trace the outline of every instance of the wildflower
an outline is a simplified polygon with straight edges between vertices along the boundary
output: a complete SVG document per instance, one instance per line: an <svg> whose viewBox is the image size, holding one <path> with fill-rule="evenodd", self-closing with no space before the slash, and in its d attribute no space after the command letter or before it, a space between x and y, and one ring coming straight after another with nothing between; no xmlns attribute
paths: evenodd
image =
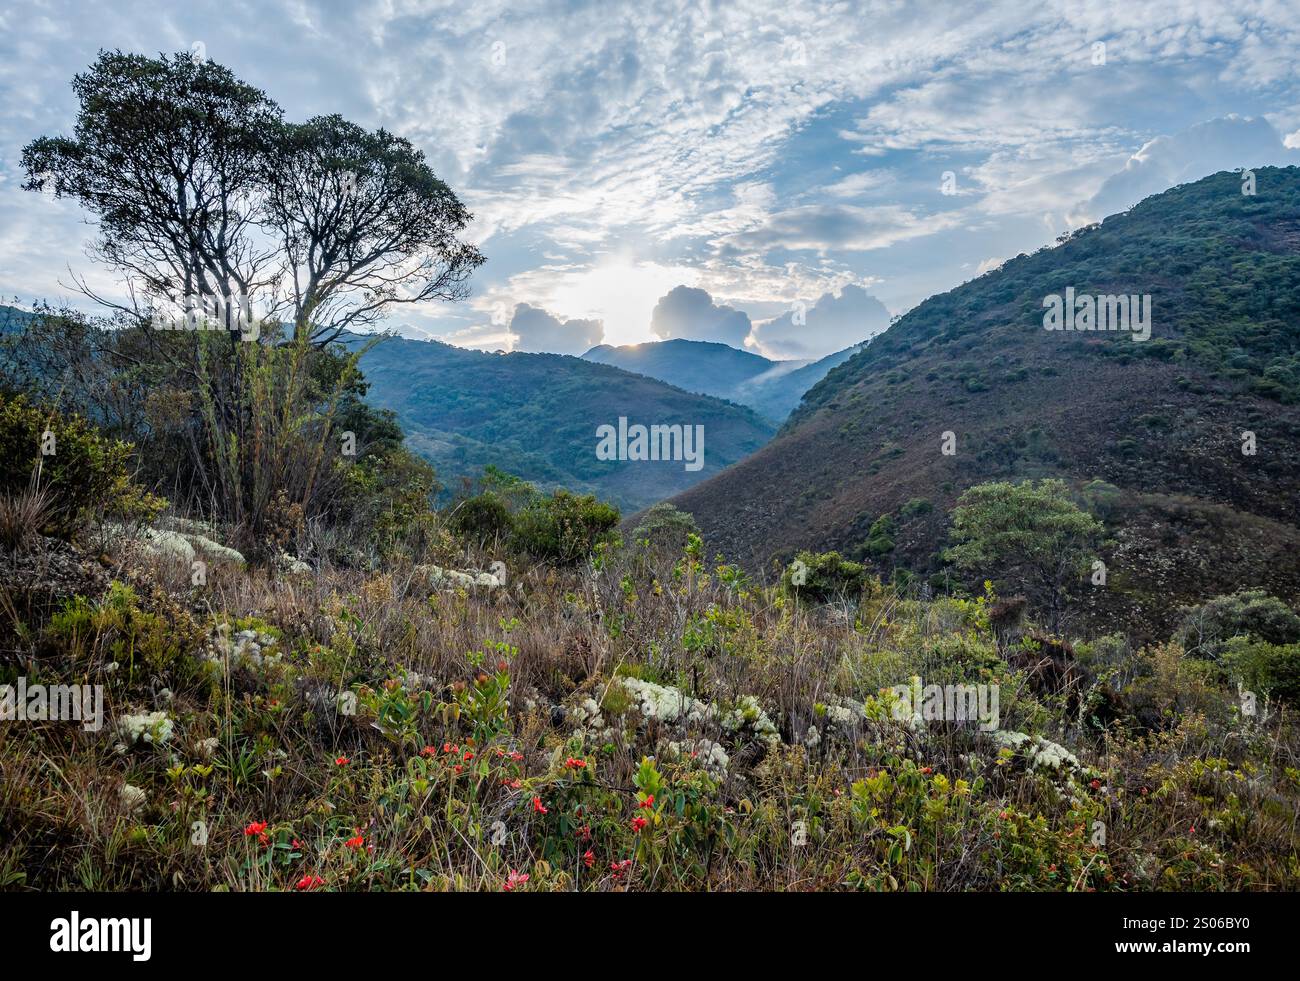
<svg viewBox="0 0 1300 981"><path fill-rule="evenodd" d="M929 775L933 773L933 768L929 766L926 766L920 769L920 773L924 775Z"/></svg>
<svg viewBox="0 0 1300 981"><path fill-rule="evenodd" d="M460 764L456 764L453 768L454 773L458 775L464 771L464 766Z"/></svg>
<svg viewBox="0 0 1300 981"><path fill-rule="evenodd" d="M530 877L528 874L518 872L517 870L511 869L503 887L505 891L512 891L517 887L527 882Z"/></svg>
<svg viewBox="0 0 1300 981"><path fill-rule="evenodd" d="M260 836L264 833L267 826L267 822L252 822L243 830L246 837Z"/></svg>
<svg viewBox="0 0 1300 981"><path fill-rule="evenodd" d="M590 868L594 867L595 861L595 856L593 850L589 849L583 854L583 860L586 867Z"/></svg>
<svg viewBox="0 0 1300 981"><path fill-rule="evenodd" d="M591 831L589 825L584 825L575 832L576 837L581 841L586 842L591 840Z"/></svg>
<svg viewBox="0 0 1300 981"><path fill-rule="evenodd" d="M346 766L350 764L350 759L344 756L340 756L335 759L335 764L340 767Z"/></svg>
<svg viewBox="0 0 1300 981"><path fill-rule="evenodd" d="M654 795L647 795L646 798L638 803L638 807L642 809L649 809L653 807L655 798Z"/></svg>
<svg viewBox="0 0 1300 981"><path fill-rule="evenodd" d="M522 781L518 779L502 778L502 784L510 789L517 790L522 788Z"/></svg>
<svg viewBox="0 0 1300 981"><path fill-rule="evenodd" d="M420 755L426 757L432 757L436 755L437 751L435 747L431 746L426 746L421 750Z"/></svg>
<svg viewBox="0 0 1300 981"><path fill-rule="evenodd" d="M298 839L294 838L291 841L291 849L298 850L302 848L301 842Z"/></svg>
<svg viewBox="0 0 1300 981"><path fill-rule="evenodd" d="M1099 790L1102 785L1100 779L1093 779L1089 784L1090 788L1094 790Z"/></svg>
<svg viewBox="0 0 1300 981"><path fill-rule="evenodd" d="M463 755L463 762L468 762L474 759L475 755L472 751L466 750Z"/></svg>
<svg viewBox="0 0 1300 981"><path fill-rule="evenodd" d="M587 765L586 759L578 759L570 757L565 760L565 767L571 769L585 769Z"/></svg>
<svg viewBox="0 0 1300 981"><path fill-rule="evenodd" d="M631 826L634 833L639 833L647 826L648 822L645 818L639 816L633 818L631 822Z"/></svg>
<svg viewBox="0 0 1300 981"><path fill-rule="evenodd" d="M1009 820L1009 814L1005 809L999 813L999 818L1002 820Z"/></svg>
<svg viewBox="0 0 1300 981"><path fill-rule="evenodd" d="M324 885L324 879L318 876L307 874L302 877L295 885L295 889L299 891L310 891Z"/></svg>
<svg viewBox="0 0 1300 981"><path fill-rule="evenodd" d="M345 846L354 850L359 849L364 845L364 836L359 833L345 842Z"/></svg>
<svg viewBox="0 0 1300 981"><path fill-rule="evenodd" d="M444 754L451 754L459 752L459 746L446 741L443 745L442 750Z"/></svg>
<svg viewBox="0 0 1300 981"><path fill-rule="evenodd" d="M617 880L621 879L625 871L631 864L631 859L626 859L619 862L611 863L610 867L613 879Z"/></svg>
<svg viewBox="0 0 1300 981"><path fill-rule="evenodd" d="M522 761L524 758L523 754L517 751L513 751L510 755L511 760L516 761Z"/></svg>
<svg viewBox="0 0 1300 981"><path fill-rule="evenodd" d="M548 809L543 804L540 797L534 796L532 802L534 811L538 813L544 814L548 813Z"/></svg>

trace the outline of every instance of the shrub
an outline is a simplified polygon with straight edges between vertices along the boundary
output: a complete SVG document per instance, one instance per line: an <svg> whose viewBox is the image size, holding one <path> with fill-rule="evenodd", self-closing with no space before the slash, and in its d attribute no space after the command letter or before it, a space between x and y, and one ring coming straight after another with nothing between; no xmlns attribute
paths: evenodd
<svg viewBox="0 0 1300 981"><path fill-rule="evenodd" d="M1185 609L1176 636L1190 654L1216 660L1230 639L1237 636L1253 638L1275 645L1287 645L1300 642L1300 617L1281 600L1258 588L1216 597L1203 604Z"/></svg>
<svg viewBox="0 0 1300 981"><path fill-rule="evenodd" d="M817 602L826 602L859 597L869 584L872 578L863 565L844 559L837 550L820 554L802 550L782 574L781 585L786 593Z"/></svg>
<svg viewBox="0 0 1300 981"><path fill-rule="evenodd" d="M652 549L660 549L671 553L681 552L686 546L690 535L699 533L699 529L692 515L679 509L667 502L662 502L650 507L631 534L634 540L648 540Z"/></svg>
<svg viewBox="0 0 1300 981"><path fill-rule="evenodd" d="M897 528L896 522L889 514L879 516L870 528L864 548L866 554L876 557L881 557L894 550L895 546L894 538Z"/></svg>
<svg viewBox="0 0 1300 981"><path fill-rule="evenodd" d="M166 503L136 486L128 475L127 464L132 448L127 442L106 439L83 417L49 412L28 403L23 396L7 397L0 395L0 494L8 495L11 501L35 485L48 492L48 502L39 531L56 537L69 538L95 513L108 513L128 519L151 519Z"/></svg>
<svg viewBox="0 0 1300 981"><path fill-rule="evenodd" d="M536 557L554 560L561 563L573 563L586 558L598 543L609 540L609 533L617 526L620 515L616 508L598 500L592 495L579 496L560 489L552 497L536 497L515 519L516 541L520 548Z"/></svg>
<svg viewBox="0 0 1300 981"><path fill-rule="evenodd" d="M1300 644L1277 645L1243 636L1236 636L1227 641L1221 652L1221 660L1225 668L1245 689L1275 697L1294 705L1300 702Z"/></svg>
<svg viewBox="0 0 1300 981"><path fill-rule="evenodd" d="M464 537L481 543L499 537L507 537L514 531L514 518L508 505L499 495L489 490L480 494L461 500L451 510L450 525L453 531Z"/></svg>

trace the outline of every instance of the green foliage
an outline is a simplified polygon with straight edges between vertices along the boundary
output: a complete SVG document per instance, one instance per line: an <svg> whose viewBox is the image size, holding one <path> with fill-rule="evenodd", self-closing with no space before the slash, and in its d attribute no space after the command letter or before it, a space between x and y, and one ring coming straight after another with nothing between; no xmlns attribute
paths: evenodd
<svg viewBox="0 0 1300 981"><path fill-rule="evenodd" d="M699 529L692 515L679 509L667 502L661 502L652 506L643 516L631 535L634 541L648 540L650 549L670 554L682 552L692 534L699 535Z"/></svg>
<svg viewBox="0 0 1300 981"><path fill-rule="evenodd" d="M105 438L82 417L45 411L28 403L23 396L8 397L0 394L0 494L16 496L32 486L45 488L49 496L42 533L66 538L76 533L92 516L106 514L130 520L149 520L161 510L166 502L142 490L132 481L127 469L132 450L131 444Z"/></svg>
<svg viewBox="0 0 1300 981"><path fill-rule="evenodd" d="M593 495L577 495L561 490L548 497L537 497L516 516L516 540L521 548L532 555L565 564L581 561L591 554L597 544L611 540L610 533L619 523L619 512L613 506L597 500Z"/></svg>
<svg viewBox="0 0 1300 981"><path fill-rule="evenodd" d="M1300 616L1284 602L1261 589L1251 589L1217 597L1197 606L1185 609L1176 636L1190 654L1211 659L1219 658L1230 640L1238 636L1261 641L1273 645L1285 646L1300 642Z"/></svg>
<svg viewBox="0 0 1300 981"><path fill-rule="evenodd" d="M876 519L870 527L864 547L866 554L879 558L884 556L893 551L895 547L894 536L897 530L897 525L895 521L890 515L886 514Z"/></svg>
<svg viewBox="0 0 1300 981"><path fill-rule="evenodd" d="M1036 591L1056 608L1066 587L1085 575L1105 532L1101 524L1070 501L1067 485L1062 481L1049 479L1015 484L1000 482L975 485L963 493L952 513L951 539L954 543L945 553L947 559L963 570L998 570L1003 576L1018 580L1024 588Z"/></svg>
<svg viewBox="0 0 1300 981"><path fill-rule="evenodd" d="M1219 656L1222 664L1244 689L1283 700L1293 706L1300 705L1300 643L1279 645L1241 635L1230 638L1223 646Z"/></svg>
<svg viewBox="0 0 1300 981"><path fill-rule="evenodd" d="M796 558L782 573L781 588L788 594L815 602L827 602L857 598L876 581L862 564L846 560L836 551L821 553L801 551Z"/></svg>

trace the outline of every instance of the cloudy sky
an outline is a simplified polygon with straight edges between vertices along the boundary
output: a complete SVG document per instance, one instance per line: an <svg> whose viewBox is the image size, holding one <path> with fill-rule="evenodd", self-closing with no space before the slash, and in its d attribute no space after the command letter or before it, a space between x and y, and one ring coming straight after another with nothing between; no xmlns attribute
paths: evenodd
<svg viewBox="0 0 1300 981"><path fill-rule="evenodd" d="M733 1L723 2L312 2L308 0L157 4L10 0L0 12L0 295L74 300L73 275L111 294L116 283L83 254L91 231L76 204L21 191L20 148L36 136L70 132L76 108L68 82L104 48L149 53L201 50L277 100L292 120L332 112L409 137L476 215L471 237L487 255L467 303L403 310L391 327L464 345L578 353L594 343L634 343L677 335L724 341L776 357L812 358L846 346L921 301L1150 194L1218 170L1300 161L1300 10L1294 0L961 3Z"/></svg>

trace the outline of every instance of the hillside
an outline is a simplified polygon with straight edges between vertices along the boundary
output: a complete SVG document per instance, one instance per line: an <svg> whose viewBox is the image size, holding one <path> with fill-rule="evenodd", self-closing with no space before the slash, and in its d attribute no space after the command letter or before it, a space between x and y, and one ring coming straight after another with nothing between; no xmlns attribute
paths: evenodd
<svg viewBox="0 0 1300 981"><path fill-rule="evenodd" d="M1079 607L1100 620L1159 631L1178 604L1252 584L1292 598L1300 591L1300 464L1291 452L1300 426L1300 171L1260 168L1256 197L1242 196L1240 176L1226 172L1158 195L1049 249L1011 259L1002 268L924 302L812 388L777 438L753 457L675 501L695 516L713 545L755 569L803 548L838 549L882 566L932 574L940 569L949 511L964 488L986 480L1060 476L1080 487L1093 480L1093 507L1105 518L1112 541L1102 557L1111 572L1105 589L1080 590ZM1043 298L1069 288L1092 294L1151 294L1154 313L1152 337L1141 343L1128 334L1045 331ZM867 555L868 530L884 514L893 521L892 548ZM1243 455L1243 432L1255 433L1256 454ZM954 433L956 454L940 452L944 432Z"/></svg>
<svg viewBox="0 0 1300 981"><path fill-rule="evenodd" d="M814 362L772 360L725 344L683 339L622 346L598 345L581 356L586 360L610 365L663 381L687 391L710 395L749 406L761 415L778 424L784 421L798 404L803 394L831 370L852 356L853 348L831 354Z"/></svg>
<svg viewBox="0 0 1300 981"><path fill-rule="evenodd" d="M489 463L543 486L560 486L596 494L632 511L679 492L753 452L771 437L775 427L747 408L681 390L654 379L568 356L517 353L493 354L432 342L389 337L363 356L361 366L370 385L369 400L376 406L396 411L411 448L433 463L445 488L457 490L460 478L475 476ZM688 471L681 461L601 461L596 456L597 426L616 425L622 415L632 424L703 425L705 450L702 470Z"/></svg>

